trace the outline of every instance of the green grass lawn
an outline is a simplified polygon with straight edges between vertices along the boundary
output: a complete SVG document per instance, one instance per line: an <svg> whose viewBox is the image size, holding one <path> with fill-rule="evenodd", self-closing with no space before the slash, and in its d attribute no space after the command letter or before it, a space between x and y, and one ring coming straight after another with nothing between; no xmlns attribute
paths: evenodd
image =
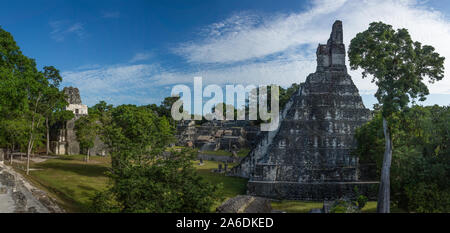
<svg viewBox="0 0 450 233"><path fill-rule="evenodd" d="M322 202L317 202L297 201L292 201L287 200L283 201L272 201L272 208L276 210L279 210L284 211L288 213L308 213L311 209L316 208L322 208L323 204Z"/></svg>
<svg viewBox="0 0 450 233"><path fill-rule="evenodd" d="M272 203L272 208L277 210L281 210L286 212L289 213L308 213L311 209L316 208L320 209L323 207L323 203L321 202L296 201L292 201L286 200L284 201L278 201L280 202L274 201ZM369 201L364 207L362 210L363 213L376 213L377 202L375 201ZM406 212L402 210L393 206L391 208L391 212L394 213L404 213Z"/></svg>
<svg viewBox="0 0 450 233"><path fill-rule="evenodd" d="M221 198L223 201L230 198L241 194L245 194L246 192L247 179L240 178L236 177L225 176L224 174L214 173L212 171L213 169L217 169L219 162L213 161L204 161L202 166L198 165L199 161L194 161L194 166L198 171L200 176L201 176L208 181L213 184L217 184L221 183L223 185L222 196ZM215 211L215 209L222 203L220 201L215 203L215 204L211 209L211 211ZM231 168L237 164L228 163L229 168Z"/></svg>
<svg viewBox="0 0 450 233"><path fill-rule="evenodd" d="M90 199L94 196L96 192L106 189L109 179L105 174L110 166L110 158L106 157L92 156L89 163L84 162L84 155L72 155L70 156L62 156L39 163L31 163L31 168L36 170L30 171L30 175L26 176L23 171L23 164L15 164L16 169L29 179L33 183L37 186L45 190L68 212L85 212L89 211ZM208 161L204 161L204 165L198 166L198 161L195 161L194 167L198 168L199 175L203 177L208 181L214 184L222 183L223 189L221 199L223 200L241 194L245 194L247 180L235 177L228 177L223 174L213 173L211 169L217 169L219 162ZM217 202L211 210L213 211L221 202ZM236 164L229 164L230 168Z"/></svg>
<svg viewBox="0 0 450 233"><path fill-rule="evenodd" d="M228 156L232 156L232 153L228 151L222 150L219 150L215 151L202 151L198 153L205 154L213 155ZM249 149L243 148L245 149L242 149L237 152L237 156L239 157L243 157L247 156L250 151L250 149Z"/></svg>
<svg viewBox="0 0 450 233"><path fill-rule="evenodd" d="M56 199L59 205L64 208L67 212L88 212L91 199L97 191L102 191L108 186L109 180L105 174L108 170L110 166L110 157L104 157L92 156L89 163L84 162L84 155L73 155L71 156L62 156L39 163L31 163L31 168L36 170L30 171L30 176L26 176L23 171L23 164L15 164L14 167L37 186L47 191L49 195ZM204 161L204 165L198 165L199 161L193 161L195 167L203 178L214 184L222 184L223 188L220 199L223 201L229 198L246 193L247 180L242 178L225 176L224 174L215 173L211 171L218 168L218 162L214 161ZM272 201L272 208L290 213L303 213L308 212L313 208L322 208L322 202L290 201ZM376 212L376 202L368 202L362 212ZM212 213L220 205L221 201L217 201L211 209ZM392 208L392 212L405 212L399 209ZM229 164L230 169L237 164Z"/></svg>
<svg viewBox="0 0 450 233"><path fill-rule="evenodd" d="M377 206L377 202L373 201L369 202L368 202L364 208L361 210L365 213L376 213ZM406 211L395 206L391 205L391 213L407 213Z"/></svg>
<svg viewBox="0 0 450 233"><path fill-rule="evenodd" d="M218 169L218 162L212 161L204 161L204 165L199 166L197 160L195 166L200 176L202 176L204 179L213 184L217 184L222 183L223 187L223 197L227 198L235 196L241 194L245 194L246 192L247 179L237 177L225 176L225 174L221 174L212 172L212 169ZM229 163L229 168L233 167L235 164Z"/></svg>
<svg viewBox="0 0 450 233"><path fill-rule="evenodd" d="M226 156L232 156L232 153L228 151L222 150L218 150L216 151L202 151L198 153L201 154L207 154L211 155Z"/></svg>
<svg viewBox="0 0 450 233"><path fill-rule="evenodd" d="M297 201L290 201L286 200L286 201L275 202L274 200L272 203L272 208L277 210L281 210L286 212L289 213L308 213L310 210L315 208L320 209L323 207L323 202L319 202ZM368 212L366 213L376 212L376 202L368 202L366 206L364 207L362 211L364 213Z"/></svg>
<svg viewBox="0 0 450 233"><path fill-rule="evenodd" d="M250 151L250 149L245 148L238 151L240 152L237 153L238 157L246 157Z"/></svg>
<svg viewBox="0 0 450 233"><path fill-rule="evenodd" d="M47 191L51 196L57 200L58 204L64 208L68 212L87 212L89 209L90 198L94 196L97 191L104 190L107 186L108 182L108 178L105 174L110 165L110 159L105 157L91 156L91 161L88 163L84 162L84 156L80 155L73 155L71 156L62 156L39 163L31 163L31 168L36 170L30 171L30 176L27 176L31 182ZM22 170L18 169L17 170L26 176Z"/></svg>

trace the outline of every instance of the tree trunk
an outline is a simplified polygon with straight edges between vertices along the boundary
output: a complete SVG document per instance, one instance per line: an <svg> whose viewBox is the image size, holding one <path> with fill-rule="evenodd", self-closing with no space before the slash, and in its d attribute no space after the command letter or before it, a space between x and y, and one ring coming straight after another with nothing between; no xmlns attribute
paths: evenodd
<svg viewBox="0 0 450 233"><path fill-rule="evenodd" d="M385 137L385 150L382 167L380 184L378 197L377 210L378 213L390 213L390 171L392 156L392 141L389 128L387 121L385 117L383 117L383 129Z"/></svg>
<svg viewBox="0 0 450 233"><path fill-rule="evenodd" d="M29 175L29 171L30 157L34 143L34 137L33 132L34 134L35 119L37 111L38 104L40 100L41 96L41 94L39 94L38 98L37 98L31 124L30 131L30 137L28 142L27 153L27 159L26 174ZM37 125L39 125L40 120L39 119Z"/></svg>
<svg viewBox="0 0 450 233"><path fill-rule="evenodd" d="M34 136L33 134L35 121L33 116L30 137L28 144L27 153L27 159L26 174L29 175L30 159L31 154L34 144ZM38 123L39 125L39 120Z"/></svg>
<svg viewBox="0 0 450 233"><path fill-rule="evenodd" d="M29 175L29 169L30 161L30 157L32 145L31 140L32 140L32 136L31 134L30 139L28 143L27 154L27 161L26 170L26 174Z"/></svg>
<svg viewBox="0 0 450 233"><path fill-rule="evenodd" d="M46 153L47 157L49 155L50 145L49 132L49 128L48 117L46 117Z"/></svg>
<svg viewBox="0 0 450 233"><path fill-rule="evenodd" d="M30 135L27 148L27 159L26 170L26 174L29 175L30 156L32 151L33 145L33 138L34 122L34 115L33 118L31 126Z"/></svg>
<svg viewBox="0 0 450 233"><path fill-rule="evenodd" d="M10 153L10 163L12 167L13 161L13 156L14 150L15 148L13 143L12 149Z"/></svg>
<svg viewBox="0 0 450 233"><path fill-rule="evenodd" d="M89 162L89 155L90 151L88 148L86 158L86 162Z"/></svg>

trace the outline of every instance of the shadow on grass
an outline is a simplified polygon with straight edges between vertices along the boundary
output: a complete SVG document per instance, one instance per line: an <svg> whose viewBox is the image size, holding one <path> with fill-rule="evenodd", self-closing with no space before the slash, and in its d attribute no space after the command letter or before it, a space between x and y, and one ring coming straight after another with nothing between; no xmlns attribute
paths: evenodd
<svg viewBox="0 0 450 233"><path fill-rule="evenodd" d="M36 168L47 169L62 170L60 171L72 172L82 176L93 177L102 177L100 176L106 177L105 173L109 170L107 167L101 165L95 164L68 163L62 162L46 162L48 163L43 163L36 165Z"/></svg>
<svg viewBox="0 0 450 233"><path fill-rule="evenodd" d="M30 179L36 184L40 187L49 192L57 196L58 197L57 202L64 209L69 212L81 213L85 213L90 211L90 205L82 202L73 198L75 194L75 190L67 187L54 187L46 182L39 179L35 177L29 176L27 177Z"/></svg>

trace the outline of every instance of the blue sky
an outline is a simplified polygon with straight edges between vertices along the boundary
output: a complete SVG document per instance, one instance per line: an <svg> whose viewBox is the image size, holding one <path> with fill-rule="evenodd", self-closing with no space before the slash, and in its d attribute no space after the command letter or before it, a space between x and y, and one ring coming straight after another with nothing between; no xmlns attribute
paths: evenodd
<svg viewBox="0 0 450 233"><path fill-rule="evenodd" d="M408 28L414 40L435 46L438 52L448 58L446 62L446 79L429 87L432 94L426 104L450 105L450 79L448 73L450 69L450 7L447 1L430 0L426 1L403 0L393 1L319 0L314 1L286 0L224 0L120 1L116 0L100 1L65 0L45 1L19 1L3 1L0 10L0 26L11 33L27 56L35 58L39 66L52 65L63 71L64 85L79 87L84 103L92 105L102 100L115 104L142 104L159 103L165 96L169 96L172 87L177 84L192 84L194 76L203 76L205 84L279 84L285 87L293 83L303 82L308 74L315 71L315 50L318 43L325 43L329 35L333 21L340 18L344 24L344 37L347 44L356 33L365 29L370 22L381 20L394 26ZM376 87L367 79L361 79L360 71L351 71L352 78L360 91L366 106L370 107L376 101L373 97Z"/></svg>

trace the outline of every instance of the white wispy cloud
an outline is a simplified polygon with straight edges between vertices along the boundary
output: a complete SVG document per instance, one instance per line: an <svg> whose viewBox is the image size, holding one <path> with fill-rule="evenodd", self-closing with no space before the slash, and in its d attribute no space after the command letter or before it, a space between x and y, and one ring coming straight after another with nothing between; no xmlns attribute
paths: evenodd
<svg viewBox="0 0 450 233"><path fill-rule="evenodd" d="M434 46L441 55L446 57L446 77L441 81L429 86L431 93L450 95L450 60L450 22L449 17L436 10L429 8L421 2L412 0L373 1L365 0L317 0L311 2L308 9L299 13L285 14L261 15L250 12L237 13L222 21L207 26L200 30L200 39L183 43L171 50L185 59L189 65L182 70L170 70L157 64L141 65L126 64L80 71L64 72L63 77L66 82L79 87L82 94L88 98L88 102L95 103L99 100L104 99L116 104L127 103L148 104L150 100L157 102L170 93L170 86L177 84L191 84L194 76L202 76L205 84L233 84L254 85L275 83L284 86L305 81L308 74L314 72L316 67L315 52L318 43L326 43L331 31L331 26L336 19L343 20L344 32L344 41L348 47L351 40L357 33L367 29L371 22L380 21L390 24L397 28L407 28L414 40ZM361 79L361 72L348 70L361 94L372 95L377 87L367 79ZM143 53L134 56L129 63L147 60L147 55Z"/></svg>
<svg viewBox="0 0 450 233"><path fill-rule="evenodd" d="M74 35L81 39L82 39L86 37L86 32L82 23L77 22L75 23L71 23L68 21L62 20L60 21L51 21L49 24L52 29L50 33L50 37L54 40L59 42L64 41L64 39L68 36Z"/></svg>
<svg viewBox="0 0 450 233"><path fill-rule="evenodd" d="M286 53L301 46L309 46L311 50L319 43L325 43L329 36L332 23L337 19L342 20L344 25L344 37L347 47L351 39L359 32L367 29L370 23L376 21L382 21L392 25L396 28L407 28L414 40L434 46L439 53L448 58L446 64L446 75L450 69L450 47L448 43L450 39L450 20L439 11L426 7L422 2L411 0L383 0L379 1L361 0L317 0L311 2L309 10L297 13L287 14L280 14L262 18L247 12L236 14L227 19L206 27L201 39L184 43L173 49L175 53L183 57L190 63L195 65L202 64L233 64L243 62L250 62L280 53ZM436 84L429 85L432 93L450 93L450 79L448 78ZM364 91L377 89L367 80L361 80L360 72L352 72L354 80L358 87ZM281 70L280 76L290 77L294 70ZM303 81L305 77L297 77L286 82L296 82Z"/></svg>
<svg viewBox="0 0 450 233"><path fill-rule="evenodd" d="M129 62L132 63L143 61L145 61L149 59L153 56L153 53L149 52L139 52L141 53L136 53Z"/></svg>
<svg viewBox="0 0 450 233"><path fill-rule="evenodd" d="M150 78L154 76L158 71L158 66L154 65L117 65L99 68L94 68L83 70L67 71L62 73L63 81L63 86L74 86L80 89L84 104L92 105L101 100L105 100L113 104L133 103L138 104L148 104L155 100L151 96L151 94L155 93Z"/></svg>

